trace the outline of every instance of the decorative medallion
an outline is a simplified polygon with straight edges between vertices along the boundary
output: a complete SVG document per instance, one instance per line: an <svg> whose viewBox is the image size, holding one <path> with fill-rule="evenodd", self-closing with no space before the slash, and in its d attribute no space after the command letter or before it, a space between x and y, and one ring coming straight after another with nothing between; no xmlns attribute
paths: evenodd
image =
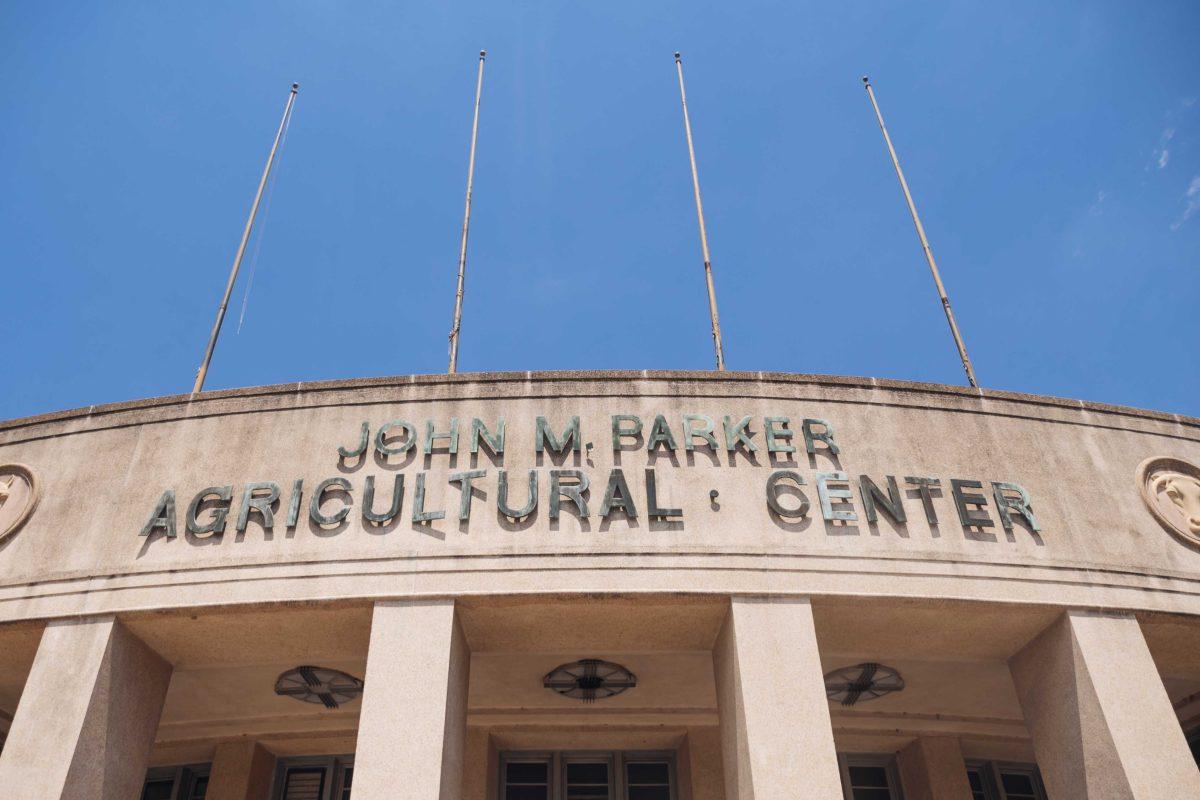
<svg viewBox="0 0 1200 800"><path fill-rule="evenodd" d="M904 680L894 668L874 662L869 662L841 668L826 674L824 678L828 699L838 701L844 706L851 706L862 700L871 700L887 694L903 690L905 686Z"/></svg>
<svg viewBox="0 0 1200 800"><path fill-rule="evenodd" d="M40 485L33 470L25 464L10 464L0 465L0 542L16 533L34 512L40 498Z"/></svg>
<svg viewBox="0 0 1200 800"><path fill-rule="evenodd" d="M275 690L276 695L292 697L303 702L323 704L327 709L337 709L341 703L349 702L361 696L364 688L363 681L353 676L338 670L306 665L302 665L283 673L276 679Z"/></svg>
<svg viewBox="0 0 1200 800"><path fill-rule="evenodd" d="M565 696L583 700L588 703L619 694L637 685L636 676L622 665L597 659L583 659L578 661L561 665L544 676L543 683L545 687Z"/></svg>
<svg viewBox="0 0 1200 800"><path fill-rule="evenodd" d="M1144 460L1138 468L1137 479L1143 500L1151 513L1166 530L1189 545L1200 547L1200 467L1179 459L1167 457L1158 457Z"/></svg>

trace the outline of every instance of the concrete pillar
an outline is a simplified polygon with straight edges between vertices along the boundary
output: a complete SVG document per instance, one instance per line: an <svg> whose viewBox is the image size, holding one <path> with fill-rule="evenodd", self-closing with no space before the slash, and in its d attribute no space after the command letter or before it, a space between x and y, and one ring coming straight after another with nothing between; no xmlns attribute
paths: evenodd
<svg viewBox="0 0 1200 800"><path fill-rule="evenodd" d="M905 800L965 800L972 796L959 741L956 737L942 736L931 736L917 738L898 753L897 759Z"/></svg>
<svg viewBox="0 0 1200 800"><path fill-rule="evenodd" d="M842 791L811 606L806 598L734 598L714 648L714 657L726 800L842 800Z"/></svg>
<svg viewBox="0 0 1200 800"><path fill-rule="evenodd" d="M206 800L263 800L268 797L275 769L275 756L260 744L251 740L235 740L218 743L214 753L206 796Z"/></svg>
<svg viewBox="0 0 1200 800"><path fill-rule="evenodd" d="M1010 668L1049 796L1055 800L1165 800L1183 797L1200 797L1200 776L1136 619L1130 615L1069 611L1060 618L1010 660Z"/></svg>
<svg viewBox="0 0 1200 800"><path fill-rule="evenodd" d="M49 623L44 632L0 761L0 787L6 800L124 800L140 795L172 667L111 616Z"/></svg>
<svg viewBox="0 0 1200 800"><path fill-rule="evenodd" d="M374 607L355 759L354 800L460 800L465 747L467 694L471 653L456 617L454 600L378 602Z"/></svg>

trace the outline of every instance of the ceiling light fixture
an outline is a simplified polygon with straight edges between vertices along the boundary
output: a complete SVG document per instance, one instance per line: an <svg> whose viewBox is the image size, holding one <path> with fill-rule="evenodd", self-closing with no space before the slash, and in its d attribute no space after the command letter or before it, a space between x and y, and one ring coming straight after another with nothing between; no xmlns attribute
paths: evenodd
<svg viewBox="0 0 1200 800"><path fill-rule="evenodd" d="M361 696L364 684L362 680L338 670L307 665L302 665L280 674L275 683L275 693L280 696L292 697L303 702L323 704L327 709L337 709L341 703L349 702Z"/></svg>
<svg viewBox="0 0 1200 800"><path fill-rule="evenodd" d="M827 698L838 701L844 706L852 706L861 700L869 700L903 690L905 686L904 680L894 668L874 662L867 662L834 670L824 676Z"/></svg>
<svg viewBox="0 0 1200 800"><path fill-rule="evenodd" d="M544 686L564 696L583 700L589 704L599 698L607 698L621 693L637 685L636 676L622 665L597 659L584 659L561 665L545 675L543 681Z"/></svg>

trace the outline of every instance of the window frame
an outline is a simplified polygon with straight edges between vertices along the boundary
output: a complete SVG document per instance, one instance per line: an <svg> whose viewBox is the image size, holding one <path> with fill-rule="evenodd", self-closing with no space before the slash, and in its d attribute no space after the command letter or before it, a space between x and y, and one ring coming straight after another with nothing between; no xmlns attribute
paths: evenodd
<svg viewBox="0 0 1200 800"><path fill-rule="evenodd" d="M894 754L866 753L838 753L837 758L843 796L845 800L853 800L849 771L850 766L881 767L885 769L889 785L888 789L892 800L904 800L904 794L898 771Z"/></svg>
<svg viewBox="0 0 1200 800"><path fill-rule="evenodd" d="M340 800L344 789L345 773L346 769L352 769L354 765L354 758L352 754L326 756L309 756L282 758L277 759L270 796L274 800L283 800L287 770L291 768L320 768L325 770L326 778L320 800Z"/></svg>
<svg viewBox="0 0 1200 800"><path fill-rule="evenodd" d="M983 792L984 800L996 800L997 791L994 785L995 781L992 777L988 762L978 762L969 758L964 760L967 770L967 786L970 787L971 781L971 772L978 772L979 776L979 780L983 782ZM969 788L972 798L974 798L974 790Z"/></svg>
<svg viewBox="0 0 1200 800"><path fill-rule="evenodd" d="M1008 796L1003 787L1002 776L1005 773L1026 775L1030 777L1037 800L1047 800L1047 795L1037 765L1025 763L994 761L990 763L995 784L997 788L997 796L999 800L1008 800Z"/></svg>
<svg viewBox="0 0 1200 800"><path fill-rule="evenodd" d="M170 800L189 800L198 779L211 776L211 763L200 763L162 766L148 768L143 780L143 788L139 798L144 794L146 784L152 781L172 780L172 786Z"/></svg>
<svg viewBox="0 0 1200 800"><path fill-rule="evenodd" d="M968 759L965 764L968 771L975 770L980 772L983 779L985 797L989 800L1007 800L1007 793L1003 790L1002 773L1026 775L1030 777L1038 800L1047 800L1047 796L1038 766L1033 763Z"/></svg>
<svg viewBox="0 0 1200 800"><path fill-rule="evenodd" d="M497 785L498 799L503 800L506 794L507 784L506 780L507 766L511 762L524 763L545 763L547 767L547 788L550 799L559 795L558 778L558 771L556 767L556 754L551 751L502 751L499 757L499 773Z"/></svg>
<svg viewBox="0 0 1200 800"><path fill-rule="evenodd" d="M506 768L509 763L533 762L546 763L548 767L548 791L550 800L565 800L566 790L566 765L571 762L603 762L609 764L611 779L609 791L609 800L628 800L626 768L627 763L666 763L670 784L668 788L670 800L679 800L679 789L675 750L565 750L559 751L537 750L506 750L499 753L499 772L496 786L497 800L503 800L506 792Z"/></svg>
<svg viewBox="0 0 1200 800"><path fill-rule="evenodd" d="M678 800L680 792L676 767L675 751L663 751L659 750L641 751L616 751L618 761L617 772L622 800L628 800L628 788L627 764L632 763L666 763L668 771L668 793L670 800Z"/></svg>
<svg viewBox="0 0 1200 800"><path fill-rule="evenodd" d="M569 786L567 779L568 766L573 763L602 763L608 765L609 783L607 800L617 800L620 789L616 754L610 751L564 751L557 754L559 784L560 788L559 799L566 800L567 793Z"/></svg>
<svg viewBox="0 0 1200 800"><path fill-rule="evenodd" d="M968 774L974 771L978 773L981 779L985 800L997 800L998 793L990 766L990 762L984 761L967 759L964 763Z"/></svg>

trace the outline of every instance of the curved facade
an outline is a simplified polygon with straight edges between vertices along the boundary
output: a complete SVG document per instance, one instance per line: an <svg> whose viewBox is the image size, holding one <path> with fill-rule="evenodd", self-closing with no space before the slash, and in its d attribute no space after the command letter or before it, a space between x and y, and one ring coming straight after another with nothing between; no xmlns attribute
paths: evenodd
<svg viewBox="0 0 1200 800"><path fill-rule="evenodd" d="M320 781L315 797L527 798L1014 797L1135 797L1200 796L1200 778L1184 737L1200 723L1200 470L1200 419L1074 401L895 381L761 373L585 372L413 377L286 385L130 402L0 423L0 620L0 728L10 727L0 762L0 785L20 787L19 797L137 797L147 773L180 797L202 784L210 798L299 798L303 781ZM626 668L634 684L595 701L545 686L554 668L595 659ZM366 681L362 694L326 708L322 678L307 701L274 691L281 674L300 666L326 667ZM838 669L851 685L828 701L825 675Z"/></svg>

